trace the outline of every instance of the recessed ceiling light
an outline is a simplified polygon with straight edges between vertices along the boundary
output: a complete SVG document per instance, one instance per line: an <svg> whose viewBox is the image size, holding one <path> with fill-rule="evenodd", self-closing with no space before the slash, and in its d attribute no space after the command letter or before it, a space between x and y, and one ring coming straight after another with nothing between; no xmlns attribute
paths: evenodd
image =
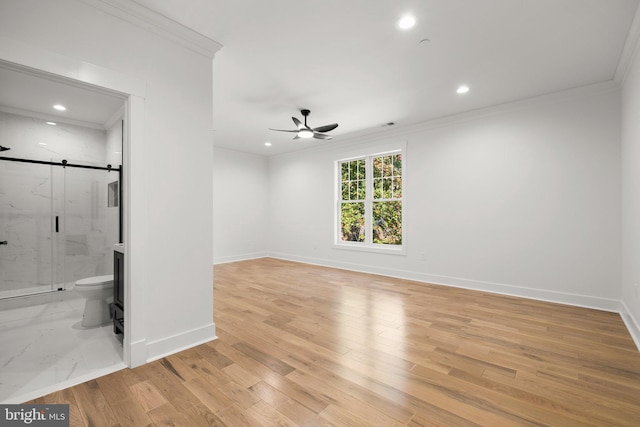
<svg viewBox="0 0 640 427"><path fill-rule="evenodd" d="M121 151L116 151L113 153L117 154L121 154Z"/></svg>
<svg viewBox="0 0 640 427"><path fill-rule="evenodd" d="M268 142L265 142L264 145L268 147L272 146L272 143Z"/></svg>
<svg viewBox="0 0 640 427"><path fill-rule="evenodd" d="M37 144L44 146L46 146L48 144L44 142L40 142Z"/></svg>
<svg viewBox="0 0 640 427"><path fill-rule="evenodd" d="M53 106L53 108L59 111L65 111L66 109L66 107L60 104L57 104Z"/></svg>
<svg viewBox="0 0 640 427"><path fill-rule="evenodd" d="M460 85L456 91L459 94L464 94L468 92L469 92L470 88L469 87L465 85Z"/></svg>
<svg viewBox="0 0 640 427"><path fill-rule="evenodd" d="M406 30L411 28L415 25L416 21L414 17L410 15L406 15L404 16L398 20L397 24L400 29Z"/></svg>
<svg viewBox="0 0 640 427"><path fill-rule="evenodd" d="M45 123L48 125L54 126L58 125L54 122L49 121Z"/></svg>

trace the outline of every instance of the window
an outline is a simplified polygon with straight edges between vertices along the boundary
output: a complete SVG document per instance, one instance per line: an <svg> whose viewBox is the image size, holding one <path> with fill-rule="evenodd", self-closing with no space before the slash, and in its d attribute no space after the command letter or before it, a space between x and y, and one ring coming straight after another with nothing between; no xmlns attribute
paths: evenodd
<svg viewBox="0 0 640 427"><path fill-rule="evenodd" d="M336 244L340 247L402 252L403 248L403 155L402 150L337 161L338 176L337 229Z"/></svg>

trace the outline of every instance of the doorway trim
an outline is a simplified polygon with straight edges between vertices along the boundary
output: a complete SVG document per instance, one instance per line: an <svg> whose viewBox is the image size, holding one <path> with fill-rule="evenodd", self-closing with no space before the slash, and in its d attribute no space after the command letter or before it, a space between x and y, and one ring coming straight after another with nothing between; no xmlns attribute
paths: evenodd
<svg viewBox="0 0 640 427"><path fill-rule="evenodd" d="M144 318L140 315L134 317L131 313L142 313L142 302L144 278L131 261L131 253L143 230L136 230L132 223L137 224L144 220L144 207L137 201L144 200L137 195L144 190L144 183L132 183L131 167L135 160L144 154L144 131L145 101L147 90L147 81L93 64L81 61L8 38L0 37L0 61L4 61L44 78L59 80L68 84L117 95L123 98L125 106L125 128L123 146L124 184L123 188L124 204L125 284L125 297L127 301L125 305L125 335L123 345L123 358L126 366L133 367L146 363L147 355L144 325ZM130 285L133 281L142 285L134 292Z"/></svg>

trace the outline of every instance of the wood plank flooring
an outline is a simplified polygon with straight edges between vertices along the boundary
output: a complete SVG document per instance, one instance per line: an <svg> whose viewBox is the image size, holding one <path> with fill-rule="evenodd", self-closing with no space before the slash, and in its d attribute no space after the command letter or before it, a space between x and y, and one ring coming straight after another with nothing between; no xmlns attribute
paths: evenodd
<svg viewBox="0 0 640 427"><path fill-rule="evenodd" d="M640 355L618 314L325 268L271 259L263 259L215 266L215 318L219 339L134 369L126 369L38 399L29 403L70 403L71 426L456 426L640 426Z"/></svg>

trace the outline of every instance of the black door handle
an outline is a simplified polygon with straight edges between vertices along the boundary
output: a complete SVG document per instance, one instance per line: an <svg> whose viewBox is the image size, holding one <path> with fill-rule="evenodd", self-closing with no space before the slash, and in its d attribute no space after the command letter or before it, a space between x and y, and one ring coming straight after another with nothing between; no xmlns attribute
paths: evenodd
<svg viewBox="0 0 640 427"><path fill-rule="evenodd" d="M0 245L8 245L8 241L0 241Z"/></svg>

